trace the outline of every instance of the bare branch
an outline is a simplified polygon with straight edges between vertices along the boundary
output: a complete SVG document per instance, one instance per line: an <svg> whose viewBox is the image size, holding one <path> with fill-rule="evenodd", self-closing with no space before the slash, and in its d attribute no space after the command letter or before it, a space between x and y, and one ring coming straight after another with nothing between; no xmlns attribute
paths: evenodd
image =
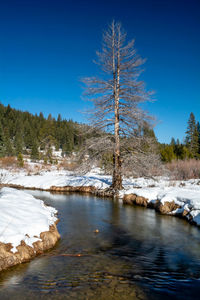
<svg viewBox="0 0 200 300"><path fill-rule="evenodd" d="M94 138L87 142L85 146L90 155L95 155L99 157L103 153L107 152L114 157L113 164L113 188L120 187L122 169L121 171L122 156L124 165L126 165L125 161L130 163L130 159L135 163L141 161L138 157L136 160L137 155L143 156L147 153L146 148L151 149L150 144L147 138L139 133L145 122L153 120L148 113L141 108L140 104L151 100L151 92L146 92L144 82L137 79L143 70L142 67L145 61L137 53L135 47L135 41L133 40L126 42L126 34L123 30L120 23L113 21L103 35L103 41L102 50L97 52L97 58L96 63L100 66L103 71L105 76L101 77L96 77L84 78L85 90L84 94L93 104L93 110L90 110L90 121L93 127L101 132L101 136ZM147 160L143 159L143 162Z"/></svg>

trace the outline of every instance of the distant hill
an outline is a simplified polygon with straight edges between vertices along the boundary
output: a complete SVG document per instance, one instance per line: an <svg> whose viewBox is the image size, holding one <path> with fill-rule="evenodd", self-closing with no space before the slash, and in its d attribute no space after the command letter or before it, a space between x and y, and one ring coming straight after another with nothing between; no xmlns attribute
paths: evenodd
<svg viewBox="0 0 200 300"><path fill-rule="evenodd" d="M46 119L42 113L34 115L28 112L25 112L11 108L10 105L6 106L0 103L0 157L9 156L13 156L21 154L30 154L31 158L35 159L44 158L50 160L52 149L61 150L63 156L74 151L78 150L81 144L81 139L79 134L80 128L79 124L70 120L63 120L59 113L57 120L50 115ZM43 157L40 157L42 153Z"/></svg>

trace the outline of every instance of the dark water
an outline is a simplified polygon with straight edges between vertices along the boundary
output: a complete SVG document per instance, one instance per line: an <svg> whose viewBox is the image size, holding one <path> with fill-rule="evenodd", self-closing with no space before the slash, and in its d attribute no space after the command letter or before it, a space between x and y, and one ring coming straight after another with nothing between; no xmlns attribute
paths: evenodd
<svg viewBox="0 0 200 300"><path fill-rule="evenodd" d="M48 204L57 208L59 212L60 223L58 225L58 229L61 234L61 240L54 249L38 257L31 262L20 265L4 272L0 273L0 299L115 299L200 299L200 230L184 221L173 217L159 215L153 210L137 207L124 206L116 201L75 194L64 195L33 191L32 194L42 199ZM95 229L100 229L98 234L93 233ZM73 256L80 253L82 256Z"/></svg>

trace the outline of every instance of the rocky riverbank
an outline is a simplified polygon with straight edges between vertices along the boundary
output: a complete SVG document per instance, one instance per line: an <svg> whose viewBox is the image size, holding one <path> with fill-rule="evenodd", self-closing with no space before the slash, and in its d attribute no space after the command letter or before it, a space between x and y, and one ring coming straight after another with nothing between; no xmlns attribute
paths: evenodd
<svg viewBox="0 0 200 300"><path fill-rule="evenodd" d="M124 204L133 205L137 205L150 208L154 208L157 212L162 213L160 214L172 215L185 218L192 223L192 218L187 218L188 214L189 216L189 211L182 209L181 205L176 204L174 201L168 202L167 200L164 204L162 203L158 200L153 202L149 201L150 200L146 198L141 196L137 196L136 194L125 194L123 197L123 202Z"/></svg>
<svg viewBox="0 0 200 300"><path fill-rule="evenodd" d="M22 191L5 187L0 190L0 271L4 270L12 266L28 261L47 250L55 246L60 237L56 225L59 222L56 216L57 212L54 208L45 205L43 201L36 199L32 196Z"/></svg>
<svg viewBox="0 0 200 300"><path fill-rule="evenodd" d="M173 181L169 178L161 177L155 178L124 178L123 183L123 190L119 192L119 198L124 204L135 205L140 205L146 207L152 208L162 214L172 215L182 217L191 223L200 226L200 180L196 179L193 179L185 181ZM115 197L111 188L112 178L108 175L102 174L102 170L95 169L84 175L79 175L65 170L55 171L45 171L35 174L28 174L23 171L15 172L4 170L2 170L2 186L7 186L19 189L26 189L65 193L68 192L89 193L101 197Z"/></svg>
<svg viewBox="0 0 200 300"><path fill-rule="evenodd" d="M139 195L137 195L141 193L142 189L137 189L138 194L132 193L126 194L127 190L122 190L117 198L121 200L126 205L137 205L145 207L154 209L158 212L162 214L175 216L183 218L190 222L190 223L195 225L199 225L199 221L193 218L197 216L190 213L196 211L191 205L191 207L187 205L185 207L185 202L181 203L178 203L173 200L171 201L161 201L161 199L157 199L153 200L147 198ZM12 187L12 188L32 190L37 190L62 193L72 192L83 193L87 193L92 194L99 197L113 198L116 197L111 188L100 189L94 186L61 186L63 187L57 186L52 186L48 188L40 188L30 187L12 184L5 184L4 186Z"/></svg>
<svg viewBox="0 0 200 300"><path fill-rule="evenodd" d="M42 232L40 235L40 241L34 242L32 247L28 245L22 240L20 244L20 245L16 247L17 251L17 252L13 253L11 250L12 248L12 244L10 243L1 243L0 241L0 271L4 270L8 268L16 265L21 263L29 261L38 255L49 249L53 248L57 242L60 238L60 236L57 229L56 224L54 224L49 227L49 231Z"/></svg>

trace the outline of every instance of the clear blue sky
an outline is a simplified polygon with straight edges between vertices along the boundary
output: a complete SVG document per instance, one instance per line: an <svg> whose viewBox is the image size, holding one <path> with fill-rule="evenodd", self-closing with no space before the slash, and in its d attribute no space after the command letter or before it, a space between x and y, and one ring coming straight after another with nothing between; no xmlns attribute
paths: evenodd
<svg viewBox="0 0 200 300"><path fill-rule="evenodd" d="M56 118L59 112L65 118L70 118L81 122L85 121L80 112L86 105L81 99L82 88L79 79L84 76L96 75L96 67L92 61L95 57L95 51L101 48L102 32L113 19L121 22L128 34L128 39L135 38L137 51L141 56L147 58L143 77L148 88L156 91L155 97L157 101L147 105L148 110L158 118L159 122L155 129L160 142L169 142L172 136L182 140L190 112L193 111L197 119L200 120L200 0L194 0L128 0L106 0L77 1L59 0L18 0L12 1L0 1L0 100L5 106L9 103L12 107L36 113L43 112L46 116L50 113Z"/></svg>

